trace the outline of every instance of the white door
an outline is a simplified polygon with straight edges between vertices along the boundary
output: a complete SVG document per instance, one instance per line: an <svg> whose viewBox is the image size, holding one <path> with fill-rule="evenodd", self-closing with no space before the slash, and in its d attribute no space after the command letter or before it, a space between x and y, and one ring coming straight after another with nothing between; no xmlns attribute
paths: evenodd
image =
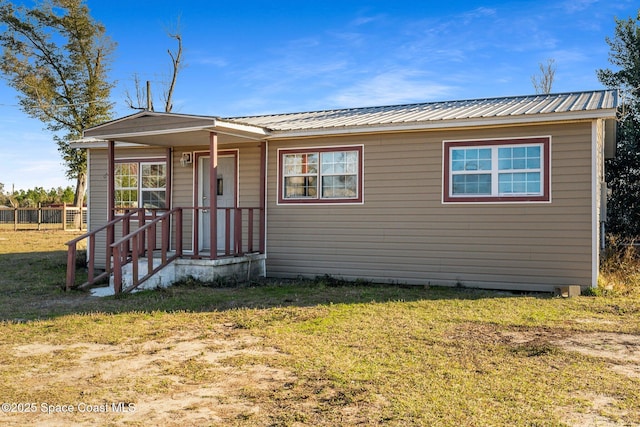
<svg viewBox="0 0 640 427"><path fill-rule="evenodd" d="M235 156L218 156L217 183L217 204L218 208L235 207L236 195L236 160ZM210 206L210 194L209 179L210 175L209 160L209 156L199 158L198 170L199 178L199 206L206 207ZM200 246L200 250L207 251L211 249L210 234L210 216L208 210L202 210L200 217L200 234L199 238ZM217 247L218 251L224 251L225 247L226 219L226 215L225 210L218 209L217 218ZM230 218L230 246L232 249L234 244L233 235L234 214L232 210Z"/></svg>

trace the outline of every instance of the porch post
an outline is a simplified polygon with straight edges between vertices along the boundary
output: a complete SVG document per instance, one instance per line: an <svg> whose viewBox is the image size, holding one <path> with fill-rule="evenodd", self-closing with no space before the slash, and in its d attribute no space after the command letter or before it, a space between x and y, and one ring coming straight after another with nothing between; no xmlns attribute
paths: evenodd
<svg viewBox="0 0 640 427"><path fill-rule="evenodd" d="M173 150L170 146L166 150L166 162L167 166L166 175L166 186L165 203L166 213L173 209L172 202L172 189L173 159ZM168 232L169 238L169 249L171 246L171 240L173 225L169 220L169 228Z"/></svg>
<svg viewBox="0 0 640 427"><path fill-rule="evenodd" d="M259 229L259 252L264 255L266 248L266 183L266 141L261 141L260 146L260 194Z"/></svg>
<svg viewBox="0 0 640 427"><path fill-rule="evenodd" d="M115 179L114 175L115 169L115 142L111 139L108 143L108 190L107 199L108 215L107 217L109 222L113 220L115 216L114 212L115 204ZM110 244L114 242L109 242Z"/></svg>
<svg viewBox="0 0 640 427"><path fill-rule="evenodd" d="M218 155L218 142L217 133L211 131L210 136L210 162L209 166L210 170L209 179L210 193L210 207L209 211L210 219L210 259L217 259L217 177Z"/></svg>
<svg viewBox="0 0 640 427"><path fill-rule="evenodd" d="M108 178L107 189L107 205L108 209L107 222L109 223L114 220L115 216L114 208L115 210L115 141L111 140L108 143L108 169L107 174ZM113 251L111 247L115 240L115 234L114 225L110 225L107 229L106 234L106 262L105 266L106 272L111 272L111 266ZM93 257L93 254L89 254L90 257ZM92 260L90 264L94 264Z"/></svg>

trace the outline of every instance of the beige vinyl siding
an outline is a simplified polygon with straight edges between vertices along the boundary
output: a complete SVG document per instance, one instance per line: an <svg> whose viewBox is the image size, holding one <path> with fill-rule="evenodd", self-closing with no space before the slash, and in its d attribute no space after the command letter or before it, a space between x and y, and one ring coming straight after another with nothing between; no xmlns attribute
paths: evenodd
<svg viewBox="0 0 640 427"><path fill-rule="evenodd" d="M196 207L195 203L193 186L195 181L195 176L196 166L195 159L191 159L193 164L182 166L180 160L184 152L204 151L203 147L188 147L184 148L180 147L175 149L173 156L172 170L173 174L172 179L172 207ZM193 237L192 233L193 221L193 210L189 209L183 211L183 240L182 242L184 251L193 251Z"/></svg>
<svg viewBox="0 0 640 427"><path fill-rule="evenodd" d="M89 232L97 229L106 224L108 216L107 200L108 186L107 182L108 172L107 150L90 149L88 157L88 169L89 173L87 195ZM105 269L106 255L105 247L106 243L106 235L104 231L96 235L96 253L94 258L96 268ZM91 257L92 253L87 255Z"/></svg>
<svg viewBox="0 0 640 427"><path fill-rule="evenodd" d="M239 193L238 206L242 208L245 207L260 208L260 172L261 168L260 161L260 143L256 142L241 146L239 153ZM253 252L258 251L260 246L260 236L259 232L260 220L260 210L255 208L253 220ZM248 230L248 226L243 226L243 250L247 251ZM248 219L248 212L244 212L243 225Z"/></svg>
<svg viewBox="0 0 640 427"><path fill-rule="evenodd" d="M589 285L591 280L592 234L591 197L591 121L581 123L469 130L462 130L312 139L269 143L267 271L270 276L294 277L300 275L312 276L328 274L346 278L421 284L440 284L547 290L561 284ZM537 136L551 135L551 203L534 203L442 204L442 156L443 140L466 140ZM349 145L364 144L364 205L277 205L277 149Z"/></svg>

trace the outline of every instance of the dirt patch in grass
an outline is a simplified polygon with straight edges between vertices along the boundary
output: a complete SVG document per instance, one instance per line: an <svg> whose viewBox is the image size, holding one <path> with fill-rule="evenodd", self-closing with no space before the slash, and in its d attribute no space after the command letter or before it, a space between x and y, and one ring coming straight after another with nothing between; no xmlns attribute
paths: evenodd
<svg viewBox="0 0 640 427"><path fill-rule="evenodd" d="M258 363L245 363L238 365L235 361L239 358L255 360L261 357L273 358L282 356L277 350L263 346L260 339L231 324L211 326L214 334L206 337L187 331L178 331L160 340L150 340L143 343L126 343L111 345L82 342L69 345L55 345L39 342L13 346L12 357L25 360L26 369L15 386L29 389L31 396L40 396L35 413L21 414L0 414L0 423L11 426L34 425L158 425L172 426L226 424L239 420L250 420L255 417L263 418L267 409L247 395L248 391L258 388L265 390L278 389L297 380L290 372ZM62 410L64 404L73 406L74 413L44 413L43 403ZM69 390L66 400L59 395L51 400L46 399L48 389ZM51 356L68 354L65 369L55 366Z"/></svg>
<svg viewBox="0 0 640 427"><path fill-rule="evenodd" d="M620 333L596 332L598 333L583 333L570 336L560 340L552 341L565 350L576 352L590 356L607 360L609 368L618 373L633 378L640 378L640 336ZM628 425L620 421L626 414L621 401L614 396L606 396L593 393L575 397L584 399L592 405L583 412L578 412L566 409L566 415L563 420L573 426L595 426L610 427Z"/></svg>
<svg viewBox="0 0 640 427"><path fill-rule="evenodd" d="M543 341L567 351L576 352L586 355L607 360L612 367L626 366L640 368L640 336L632 334L605 332L571 332L538 330L534 332L528 331L518 331L500 332L499 334L512 343L523 344Z"/></svg>
<svg viewBox="0 0 640 427"><path fill-rule="evenodd" d="M549 346L555 346L567 352L576 352L594 358L605 360L608 368L619 374L634 378L640 378L640 336L631 334L606 332L563 332L538 330L534 332L529 331L501 332L503 337L515 344L543 348L542 342ZM569 425L575 427L599 426L604 427L624 426L631 425L620 421L627 413L622 402L615 396L610 396L594 393L582 393L574 394L573 398L583 404L570 407L562 407L558 410L562 420Z"/></svg>

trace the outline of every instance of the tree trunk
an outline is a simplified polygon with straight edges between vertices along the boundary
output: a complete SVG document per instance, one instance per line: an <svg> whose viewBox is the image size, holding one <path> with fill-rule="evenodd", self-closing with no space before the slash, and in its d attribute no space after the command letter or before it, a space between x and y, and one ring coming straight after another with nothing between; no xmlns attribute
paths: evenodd
<svg viewBox="0 0 640 427"><path fill-rule="evenodd" d="M83 207L87 183L87 176L86 172L78 174L77 178L76 187L74 198L74 206L79 207Z"/></svg>
<svg viewBox="0 0 640 427"><path fill-rule="evenodd" d="M76 229L81 230L82 228L82 217L83 219L82 211L87 184L87 176L86 171L82 173L78 174L77 178L75 195L74 196L74 206L78 208L78 212L74 219L74 225Z"/></svg>

